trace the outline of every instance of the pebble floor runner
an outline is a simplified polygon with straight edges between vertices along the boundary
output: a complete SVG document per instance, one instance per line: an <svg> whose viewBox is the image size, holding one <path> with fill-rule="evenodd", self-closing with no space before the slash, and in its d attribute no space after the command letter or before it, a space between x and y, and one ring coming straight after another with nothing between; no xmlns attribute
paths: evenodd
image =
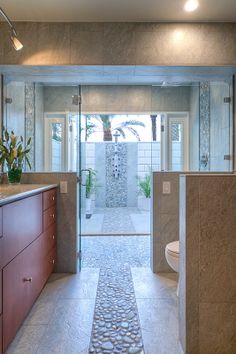
<svg viewBox="0 0 236 354"><path fill-rule="evenodd" d="M144 350L135 295L130 265L126 264L124 265L103 266L100 271L96 300L91 340L90 342L89 353L120 354L144 354Z"/></svg>

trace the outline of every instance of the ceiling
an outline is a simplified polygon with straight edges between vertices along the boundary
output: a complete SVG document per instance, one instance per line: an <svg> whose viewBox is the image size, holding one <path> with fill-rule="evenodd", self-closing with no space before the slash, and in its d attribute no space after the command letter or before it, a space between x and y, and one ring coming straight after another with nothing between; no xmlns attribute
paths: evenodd
<svg viewBox="0 0 236 354"><path fill-rule="evenodd" d="M158 85L162 86L181 85L187 85L207 80L214 81L230 81L233 74L236 74L236 67L171 67L149 66L73 66L28 66L0 65L0 72L5 75L7 81L28 81L44 83L75 85L83 84L90 85Z"/></svg>
<svg viewBox="0 0 236 354"><path fill-rule="evenodd" d="M199 0L200 6L195 12L187 13L183 9L186 0L39 0L2 0L0 5L12 20L17 21L42 21L91 22L126 22L159 21L163 22L174 21L195 22L199 21L208 22L236 22L236 0Z"/></svg>

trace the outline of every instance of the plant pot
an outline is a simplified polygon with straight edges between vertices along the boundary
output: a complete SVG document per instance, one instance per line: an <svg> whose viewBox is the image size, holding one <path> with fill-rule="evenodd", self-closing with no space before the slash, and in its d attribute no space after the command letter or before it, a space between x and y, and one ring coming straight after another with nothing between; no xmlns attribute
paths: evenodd
<svg viewBox="0 0 236 354"><path fill-rule="evenodd" d="M86 219L87 219L91 218L92 214L92 199L90 198L86 198Z"/></svg>
<svg viewBox="0 0 236 354"><path fill-rule="evenodd" d="M22 173L22 169L20 168L16 168L12 169L9 169L7 174L8 178L9 185L10 184L20 184Z"/></svg>
<svg viewBox="0 0 236 354"><path fill-rule="evenodd" d="M150 211L150 204L151 198L147 198L143 196L139 196L141 197L138 197L138 207L140 210L149 211Z"/></svg>

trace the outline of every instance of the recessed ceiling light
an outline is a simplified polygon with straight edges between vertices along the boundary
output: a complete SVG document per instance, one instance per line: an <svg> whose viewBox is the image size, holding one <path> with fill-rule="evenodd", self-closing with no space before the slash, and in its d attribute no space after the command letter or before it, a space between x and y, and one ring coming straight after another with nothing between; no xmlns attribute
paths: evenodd
<svg viewBox="0 0 236 354"><path fill-rule="evenodd" d="M185 4L184 9L186 10L184 11L190 12L194 11L198 8L199 4L198 0L188 0Z"/></svg>

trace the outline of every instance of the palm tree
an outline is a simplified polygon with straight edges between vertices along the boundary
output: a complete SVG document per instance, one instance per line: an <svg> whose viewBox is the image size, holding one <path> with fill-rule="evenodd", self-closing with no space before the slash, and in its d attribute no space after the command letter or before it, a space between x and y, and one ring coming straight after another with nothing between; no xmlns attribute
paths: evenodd
<svg viewBox="0 0 236 354"><path fill-rule="evenodd" d="M140 126L145 127L144 123L137 120L128 120L124 122L122 122L116 125L113 122L114 115L110 115L103 114L99 115L86 115L87 127L87 137L96 132L100 129L102 129L103 133L103 141L112 141L112 133L117 130L124 139L126 136L126 131L128 131L134 135L137 139L140 142L140 138L138 133L134 126ZM97 124L91 122L91 118L95 119L97 122Z"/></svg>

